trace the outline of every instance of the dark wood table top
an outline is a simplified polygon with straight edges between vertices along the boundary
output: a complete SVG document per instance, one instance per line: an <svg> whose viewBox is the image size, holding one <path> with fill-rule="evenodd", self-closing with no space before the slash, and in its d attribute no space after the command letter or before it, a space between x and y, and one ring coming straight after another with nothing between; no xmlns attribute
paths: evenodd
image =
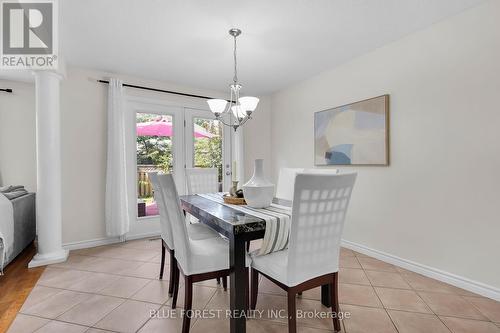
<svg viewBox="0 0 500 333"><path fill-rule="evenodd" d="M198 195L184 195L180 197L182 208L193 215L204 220L204 223L209 223L212 227L226 236L265 231L266 224L264 220L260 218L240 211Z"/></svg>

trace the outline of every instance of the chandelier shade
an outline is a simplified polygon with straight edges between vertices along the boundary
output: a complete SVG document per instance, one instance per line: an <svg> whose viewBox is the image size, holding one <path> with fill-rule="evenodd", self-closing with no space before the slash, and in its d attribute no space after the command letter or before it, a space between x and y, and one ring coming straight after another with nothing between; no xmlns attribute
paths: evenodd
<svg viewBox="0 0 500 333"><path fill-rule="evenodd" d="M215 114L221 114L225 109L228 102L226 100L220 99L209 99L207 102L209 105L211 111Z"/></svg>
<svg viewBox="0 0 500 333"><path fill-rule="evenodd" d="M256 108L259 102L259 98L250 96L244 96L246 97L241 97L239 100L241 108L246 112L253 112Z"/></svg>

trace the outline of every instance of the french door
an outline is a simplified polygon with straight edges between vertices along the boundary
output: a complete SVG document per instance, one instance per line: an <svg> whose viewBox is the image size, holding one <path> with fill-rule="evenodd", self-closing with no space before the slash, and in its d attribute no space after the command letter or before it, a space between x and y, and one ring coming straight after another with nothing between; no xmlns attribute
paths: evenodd
<svg viewBox="0 0 500 333"><path fill-rule="evenodd" d="M231 133L229 128L225 128L220 122L218 122L210 111L193 109L186 108L184 113L185 119L185 141L186 147L185 152L186 168L217 168L219 172L219 177L220 189L225 191L228 190L231 184Z"/></svg>
<svg viewBox="0 0 500 333"><path fill-rule="evenodd" d="M160 230L158 206L154 199L152 187L148 176L148 172L156 172L173 173L176 184L180 194L186 194L185 168L217 168L219 172L219 178L221 189L225 190L229 188L231 177L231 133L215 120L213 114L208 110L172 105L162 101L133 99L127 102L127 110L130 121L127 154L129 168L128 177L129 214L134 217L130 222L130 230L126 237L128 239L144 237L159 234Z"/></svg>

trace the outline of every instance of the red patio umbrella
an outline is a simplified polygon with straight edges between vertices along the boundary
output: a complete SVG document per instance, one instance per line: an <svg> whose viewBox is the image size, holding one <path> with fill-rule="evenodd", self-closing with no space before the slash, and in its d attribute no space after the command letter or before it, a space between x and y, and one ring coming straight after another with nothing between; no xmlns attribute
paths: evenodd
<svg viewBox="0 0 500 333"><path fill-rule="evenodd" d="M173 126L172 122L163 117L158 118L158 119L146 122L141 123L137 123L136 127L137 131L137 136L158 136L171 137L173 132ZM196 138L212 138L217 136L217 135L210 133L200 126L194 123L194 134Z"/></svg>

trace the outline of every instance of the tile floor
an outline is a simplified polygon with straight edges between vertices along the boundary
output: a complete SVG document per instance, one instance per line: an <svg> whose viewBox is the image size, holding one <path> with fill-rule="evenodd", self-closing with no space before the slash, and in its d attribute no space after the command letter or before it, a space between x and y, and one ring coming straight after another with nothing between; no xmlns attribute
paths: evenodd
<svg viewBox="0 0 500 333"><path fill-rule="evenodd" d="M158 281L160 254L160 240L137 240L122 244L72 251L67 262L48 267L26 301L10 329L10 333L48 332L53 333L90 332L180 332L182 320L178 318L167 318L180 313L170 311L171 299L168 295L168 280ZM343 333L376 333L380 332L421 333L500 333L500 303L346 249L342 249L340 261L340 278L339 295L342 311L350 314L349 318L342 321ZM212 280L196 284L194 291L193 309L201 310L224 310L228 308L229 294ZM257 309L261 310L286 310L286 294L263 277L260 282ZM261 319L252 319L247 322L248 332L287 332L286 317L276 318L265 311ZM209 319L193 319L191 332L228 332L228 320L213 318ZM328 319L300 318L298 322L299 332L318 333L332 331L332 322ZM329 311L321 305L319 288L305 292L297 301L297 308L306 311ZM183 289L181 284L179 295L179 306L183 303ZM150 312L156 310L160 316L151 318ZM257 247L258 243L253 241L252 246ZM168 278L168 262L165 269Z"/></svg>

